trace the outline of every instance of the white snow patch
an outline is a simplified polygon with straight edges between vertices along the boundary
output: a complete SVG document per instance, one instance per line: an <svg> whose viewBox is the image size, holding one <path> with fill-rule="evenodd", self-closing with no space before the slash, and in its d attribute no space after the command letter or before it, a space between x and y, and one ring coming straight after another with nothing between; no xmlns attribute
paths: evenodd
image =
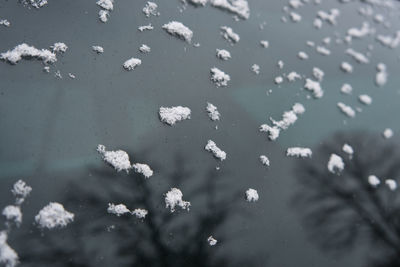
<svg viewBox="0 0 400 267"><path fill-rule="evenodd" d="M230 76L222 71L215 67L214 67L210 69L211 75L211 79L217 87L223 86L227 86L227 84L230 80Z"/></svg>
<svg viewBox="0 0 400 267"><path fill-rule="evenodd" d="M322 89L321 88L320 83L317 81L312 80L307 78L305 83L304 88L312 92L314 97L316 98L320 98L322 97L324 93Z"/></svg>
<svg viewBox="0 0 400 267"><path fill-rule="evenodd" d="M138 66L140 66L142 62L141 61L141 60L137 58L133 58L133 57L129 59L124 62L123 65L124 69L129 70L127 71L133 70Z"/></svg>
<svg viewBox="0 0 400 267"><path fill-rule="evenodd" d="M337 105L340 110L349 117L354 118L356 114L354 109L349 106L344 104L345 103L339 102L338 101Z"/></svg>
<svg viewBox="0 0 400 267"><path fill-rule="evenodd" d="M299 16L299 14L294 12L290 12L289 17L290 15L290 17L293 22L300 22L302 18L300 14Z"/></svg>
<svg viewBox="0 0 400 267"><path fill-rule="evenodd" d="M210 246L215 246L217 244L217 240L214 238L212 237L214 236L210 236L207 238L207 242L208 242Z"/></svg>
<svg viewBox="0 0 400 267"><path fill-rule="evenodd" d="M117 172L124 170L128 173L131 167L131 162L130 164L129 156L126 152L122 150L110 151L106 151L106 147L103 145L99 144L97 148L97 151L101 154L104 161L109 164L117 170Z"/></svg>
<svg viewBox="0 0 400 267"><path fill-rule="evenodd" d="M220 115L219 111L218 111L216 106L211 103L207 102L206 110L210 119L213 121L219 120L221 115Z"/></svg>
<svg viewBox="0 0 400 267"><path fill-rule="evenodd" d="M8 221L14 221L14 222L18 227L22 222L22 213L20 207L21 206L9 205L5 207L2 212L2 215L4 215Z"/></svg>
<svg viewBox="0 0 400 267"><path fill-rule="evenodd" d="M332 173L341 172L344 168L345 165L342 158L339 156L335 154L331 154L330 158L327 165L328 170Z"/></svg>
<svg viewBox="0 0 400 267"><path fill-rule="evenodd" d="M389 139L393 137L394 133L392 129L388 128L386 128L383 132L383 134L382 132L384 138L387 139Z"/></svg>
<svg viewBox="0 0 400 267"><path fill-rule="evenodd" d="M160 120L165 123L172 126L173 125L177 122L184 120L190 119L191 111L188 107L178 106L174 106L176 107L160 107L159 112Z"/></svg>
<svg viewBox="0 0 400 267"><path fill-rule="evenodd" d="M351 94L353 89L352 90L352 86L350 84L344 83L346 84L343 84L341 88L341 92L345 94Z"/></svg>
<svg viewBox="0 0 400 267"><path fill-rule="evenodd" d="M385 179L385 183L391 191L393 191L397 189L397 182L395 180L391 179L387 179L386 181Z"/></svg>
<svg viewBox="0 0 400 267"><path fill-rule="evenodd" d="M92 46L92 50L97 53L100 54L104 52L104 51L103 47L99 46Z"/></svg>
<svg viewBox="0 0 400 267"><path fill-rule="evenodd" d="M136 209L134 210L130 213L140 219L144 219L147 216L148 212L146 209Z"/></svg>
<svg viewBox="0 0 400 267"><path fill-rule="evenodd" d="M270 165L270 161L268 157L264 155L260 155L260 156L259 158L262 164L269 167Z"/></svg>
<svg viewBox="0 0 400 267"><path fill-rule="evenodd" d="M354 50L351 48L350 48L346 50L346 54L350 55L355 60L359 63L363 63L365 64L369 63L369 59L363 54Z"/></svg>
<svg viewBox="0 0 400 267"><path fill-rule="evenodd" d="M207 4L208 0L189 0L190 3L197 6L205 6Z"/></svg>
<svg viewBox="0 0 400 267"><path fill-rule="evenodd" d="M257 64L253 64L251 67L251 71L258 75L260 72L260 66Z"/></svg>
<svg viewBox="0 0 400 267"><path fill-rule="evenodd" d="M364 104L366 105L370 105L372 103L372 99L369 95L363 94L361 95L359 95L359 101Z"/></svg>
<svg viewBox="0 0 400 267"><path fill-rule="evenodd" d="M297 79L301 79L301 76L297 73L295 71L291 71L293 72L290 72L287 76L288 81L293 82Z"/></svg>
<svg viewBox="0 0 400 267"><path fill-rule="evenodd" d="M288 156L292 156L304 158L313 156L312 155L312 153L311 149L307 148L299 147L290 147L292 148L288 148L286 154Z"/></svg>
<svg viewBox="0 0 400 267"><path fill-rule="evenodd" d="M216 158L222 161L226 159L226 152L225 152L218 147L214 141L210 140L209 139L205 147L205 150L211 152L214 156Z"/></svg>
<svg viewBox="0 0 400 267"><path fill-rule="evenodd" d="M376 176L375 175L371 175L369 176L368 177L368 182L371 186L376 187L381 183L380 179Z"/></svg>
<svg viewBox="0 0 400 267"><path fill-rule="evenodd" d="M368 35L373 33L375 31L369 26L370 25L366 22L365 21L360 29L356 28L352 28L348 29L347 34L352 37L358 38L362 38Z"/></svg>
<svg viewBox="0 0 400 267"><path fill-rule="evenodd" d="M148 1L145 6L142 10L146 17L150 17L151 15L155 16L159 16L161 14L157 11L158 5L156 3Z"/></svg>
<svg viewBox="0 0 400 267"><path fill-rule="evenodd" d="M375 83L380 87L384 86L386 84L388 75L387 73L386 66L384 63L379 63L377 66L377 72L375 80Z"/></svg>
<svg viewBox="0 0 400 267"><path fill-rule="evenodd" d="M216 49L216 55L219 59L226 60L230 59L231 57L231 56L230 52L224 49Z"/></svg>
<svg viewBox="0 0 400 267"><path fill-rule="evenodd" d="M235 43L239 42L240 38L240 36L236 33L233 30L233 29L227 26L223 26L219 29L221 29L221 35L227 40L231 42Z"/></svg>
<svg viewBox="0 0 400 267"><path fill-rule="evenodd" d="M282 76L278 76L274 78L274 79L275 84L279 84L278 85L282 83L283 81L283 77Z"/></svg>
<svg viewBox="0 0 400 267"><path fill-rule="evenodd" d="M16 198L16 204L19 205L23 203L25 199L30 193L32 191L32 187L28 186L24 181L20 180L19 180L13 185L13 189L11 191Z"/></svg>
<svg viewBox="0 0 400 267"><path fill-rule="evenodd" d="M339 15L340 15L340 11L337 9L331 9L329 13L321 10L317 12L317 16L321 19L328 22L333 25L335 25L337 24L337 20L336 20Z"/></svg>
<svg viewBox="0 0 400 267"><path fill-rule="evenodd" d="M247 0L210 0L211 5L228 11L235 14L244 19L248 19L250 15L250 11Z"/></svg>
<svg viewBox="0 0 400 267"><path fill-rule="evenodd" d="M320 82L322 81L324 76L324 72L320 69L316 67L314 67L312 71L313 72L313 76Z"/></svg>
<svg viewBox="0 0 400 267"><path fill-rule="evenodd" d="M150 24L141 26L138 27L138 30L142 32L146 30L153 30L154 28L151 23Z"/></svg>
<svg viewBox="0 0 400 267"><path fill-rule="evenodd" d="M331 51L325 47L323 46L317 46L316 49L317 52L322 55L327 56L331 54Z"/></svg>
<svg viewBox="0 0 400 267"><path fill-rule="evenodd" d="M108 213L117 215L118 217L125 214L130 213L130 210L124 204L120 204L116 205L112 203L109 203L108 206L107 211Z"/></svg>
<svg viewBox="0 0 400 267"><path fill-rule="evenodd" d="M259 196L257 190L249 188L245 193L246 199L246 201L251 202L255 202L259 200Z"/></svg>
<svg viewBox="0 0 400 267"><path fill-rule="evenodd" d="M97 5L104 9L109 11L113 10L113 2L115 1L111 0L100 0L96 2Z"/></svg>
<svg viewBox="0 0 400 267"><path fill-rule="evenodd" d="M165 198L166 208L170 208L170 212L174 212L176 207L180 207L180 208L189 210L190 204L191 206L190 202L186 201L183 200L183 194L180 189L176 188L171 188L171 190L167 192Z"/></svg>
<svg viewBox="0 0 400 267"><path fill-rule="evenodd" d="M109 11L105 10L100 10L98 14L99 16L99 20L104 23L108 21L109 13Z"/></svg>
<svg viewBox="0 0 400 267"><path fill-rule="evenodd" d="M40 50L32 46L27 45L26 43L22 43L11 50L9 50L0 54L0 59L7 61L12 64L15 64L23 58L36 58L41 60L45 63L53 63L57 61L56 54L49 50L45 49L40 49Z"/></svg>
<svg viewBox="0 0 400 267"><path fill-rule="evenodd" d="M352 156L354 154L354 150L353 149L350 145L346 144L344 144L342 148L342 151L346 153L350 156Z"/></svg>
<svg viewBox="0 0 400 267"><path fill-rule="evenodd" d="M300 53L299 51L297 55L298 57L299 58L303 60L305 60L309 58L309 57L304 51L300 51Z"/></svg>
<svg viewBox="0 0 400 267"><path fill-rule="evenodd" d="M392 49L397 48L400 43L400 31L397 31L394 37L390 36L382 35L377 35L376 39L384 46L388 47Z"/></svg>
<svg viewBox="0 0 400 267"><path fill-rule="evenodd" d="M6 267L14 267L18 265L18 256L14 249L11 248L7 243L7 232L5 231L1 231L0 234L0 264L4 265Z"/></svg>
<svg viewBox="0 0 400 267"><path fill-rule="evenodd" d="M144 53L148 53L151 52L151 48L145 44L142 44L139 49L140 51L140 52Z"/></svg>
<svg viewBox="0 0 400 267"><path fill-rule="evenodd" d="M150 167L150 166L146 164L136 163L132 165L132 167L136 173L140 173L141 174L146 178L148 178L152 176L153 175L153 171Z"/></svg>
<svg viewBox="0 0 400 267"><path fill-rule="evenodd" d="M64 227L66 226L74 220L74 214L69 212L65 210L62 204L55 202L50 202L48 205L41 209L37 215L35 216L35 220L39 227L41 228L45 228L52 229L58 227Z"/></svg>
<svg viewBox="0 0 400 267"><path fill-rule="evenodd" d="M65 43L61 42L60 42L53 43L55 44L51 46L51 47L53 51L53 52L57 53L58 52L65 53L68 48L68 47Z"/></svg>
<svg viewBox="0 0 400 267"><path fill-rule="evenodd" d="M176 21L172 21L168 23L163 25L162 28L172 35L182 39L190 43L193 36L193 32L187 27L180 22Z"/></svg>
<svg viewBox="0 0 400 267"><path fill-rule="evenodd" d="M261 46L265 48L268 48L269 46L269 42L265 40L261 40L260 43Z"/></svg>
<svg viewBox="0 0 400 267"><path fill-rule="evenodd" d="M340 66L341 70L346 73L352 73L353 71L353 67L350 63L346 62L342 62Z"/></svg>
<svg viewBox="0 0 400 267"><path fill-rule="evenodd" d="M1 19L0 21L0 25L5 25L3 26L8 27L12 24L6 19Z"/></svg>

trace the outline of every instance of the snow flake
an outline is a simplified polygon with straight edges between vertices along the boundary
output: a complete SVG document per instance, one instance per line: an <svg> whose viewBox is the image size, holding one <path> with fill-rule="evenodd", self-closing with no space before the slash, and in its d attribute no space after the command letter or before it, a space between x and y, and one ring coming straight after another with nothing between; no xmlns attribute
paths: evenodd
<svg viewBox="0 0 400 267"><path fill-rule="evenodd" d="M363 94L361 95L359 95L359 101L364 104L366 105L370 105L372 103L372 99L369 95Z"/></svg>
<svg viewBox="0 0 400 267"><path fill-rule="evenodd" d="M214 67L210 69L211 75L211 79L217 87L223 86L227 86L227 84L230 80L230 76L222 71L215 67Z"/></svg>
<svg viewBox="0 0 400 267"><path fill-rule="evenodd" d="M249 9L247 0L210 0L211 5L215 7L223 9L235 14L244 19L248 19L250 15L250 9Z"/></svg>
<svg viewBox="0 0 400 267"><path fill-rule="evenodd" d="M264 155L260 155L259 160L260 158L260 162L264 165L269 167L270 165L270 161L268 157Z"/></svg>
<svg viewBox="0 0 400 267"><path fill-rule="evenodd" d="M304 88L312 92L314 97L316 98L320 98L322 97L324 92L323 91L321 88L320 83L317 81L312 80L307 78L305 83Z"/></svg>
<svg viewBox="0 0 400 267"><path fill-rule="evenodd" d="M227 40L231 42L236 43L240 40L240 36L232 30L232 28L225 26L223 26L219 29L221 29L221 35Z"/></svg>
<svg viewBox="0 0 400 267"><path fill-rule="evenodd" d="M259 200L259 196L257 190L249 188L245 193L246 199L246 201L251 202L255 202Z"/></svg>
<svg viewBox="0 0 400 267"><path fill-rule="evenodd" d="M11 50L9 50L0 54L0 59L7 61L12 64L15 64L23 58L27 58L31 57L35 58L40 59L45 63L53 63L57 61L56 55L52 51L45 49L40 49L40 50L32 46L27 45L26 43L22 43Z"/></svg>
<svg viewBox="0 0 400 267"><path fill-rule="evenodd" d="M371 186L376 187L381 183L380 179L376 176L375 175L371 175L369 176L368 177L368 182Z"/></svg>
<svg viewBox="0 0 400 267"><path fill-rule="evenodd" d="M302 158L311 157L312 155L312 153L311 149L307 148L299 147L291 147L287 149L286 155L289 156L301 157Z"/></svg>
<svg viewBox="0 0 400 267"><path fill-rule="evenodd" d="M397 189L397 182L395 180L391 179L387 179L386 181L385 179L385 183L391 191L393 191Z"/></svg>
<svg viewBox="0 0 400 267"><path fill-rule="evenodd" d="M168 32L170 34L184 40L189 43L190 43L193 36L193 32L187 27L180 22L176 21L172 21L168 23L163 25L162 28Z"/></svg>
<svg viewBox="0 0 400 267"><path fill-rule="evenodd" d="M354 109L349 106L344 104L345 103L339 102L338 101L337 105L340 110L349 117L353 118L353 116L354 118L356 114L354 110Z"/></svg>
<svg viewBox="0 0 400 267"><path fill-rule="evenodd" d="M219 59L226 60L230 59L231 57L231 56L230 52L224 49L216 49L216 55Z"/></svg>
<svg viewBox="0 0 400 267"><path fill-rule="evenodd" d="M5 207L2 212L2 215L4 215L8 221L12 221L18 226L21 224L22 220L22 213L20 207L21 206L9 205Z"/></svg>
<svg viewBox="0 0 400 267"><path fill-rule="evenodd" d="M389 139L393 137L394 134L392 129L388 128L386 128L383 132L382 134L385 139Z"/></svg>
<svg viewBox="0 0 400 267"><path fill-rule="evenodd" d="M211 152L214 156L216 158L222 161L226 159L226 152L225 152L218 147L214 141L210 140L208 140L206 147L205 145L205 150Z"/></svg>
<svg viewBox="0 0 400 267"><path fill-rule="evenodd" d="M116 205L112 203L108 203L107 213L108 211L108 213L117 215L118 217L125 214L130 213L130 211L124 204L120 204Z"/></svg>
<svg viewBox="0 0 400 267"><path fill-rule="evenodd" d="M188 107L176 106L174 107L160 107L159 112L160 120L165 123L166 123L171 126L180 121L190 119L191 111Z"/></svg>
<svg viewBox="0 0 400 267"><path fill-rule="evenodd" d="M335 154L331 154L330 158L327 165L328 170L332 173L340 172L343 171L345 165L341 157Z"/></svg>
<svg viewBox="0 0 400 267"><path fill-rule="evenodd" d="M214 121L219 120L221 115L220 115L219 111L218 111L216 106L208 102L207 101L207 105L206 110L210 119Z"/></svg>
<svg viewBox="0 0 400 267"><path fill-rule="evenodd" d="M74 214L69 212L65 210L62 204L55 202L50 202L48 205L41 209L37 215L35 216L35 220L39 227L41 228L45 228L52 229L58 227L64 227L66 226L74 220Z"/></svg>
<svg viewBox="0 0 400 267"><path fill-rule="evenodd" d="M138 66L140 66L142 62L141 61L140 59L134 58L133 57L127 60L123 63L123 68L129 71L132 70L133 70Z"/></svg>
<svg viewBox="0 0 400 267"><path fill-rule="evenodd" d="M346 73L352 73L353 71L353 67L350 63L346 62L342 62L340 66L341 70Z"/></svg>
<svg viewBox="0 0 400 267"><path fill-rule="evenodd" d="M140 219L144 219L147 216L148 212L146 209L136 209L134 210L130 213Z"/></svg>
<svg viewBox="0 0 400 267"><path fill-rule="evenodd" d="M190 202L186 201L183 200L183 194L180 189L176 188L171 188L171 190L166 193L165 198L166 208L170 208L171 213L175 212L175 208L178 207L189 210L190 205L191 206Z"/></svg>
<svg viewBox="0 0 400 267"><path fill-rule="evenodd" d="M123 170L127 172L128 173L131 168L131 164L129 159L129 155L124 151L122 150L110 151L106 151L106 147L103 145L99 144L97 148L97 151L101 154L104 161L109 164L113 167L119 172Z"/></svg>
<svg viewBox="0 0 400 267"><path fill-rule="evenodd" d="M155 16L159 16L161 14L157 11L158 5L156 3L148 1L145 6L142 10L146 17L150 17L151 15Z"/></svg>
<svg viewBox="0 0 400 267"><path fill-rule="evenodd" d="M141 174L146 178L148 178L152 176L153 175L153 171L150 167L150 166L146 164L136 163L132 165L132 167L136 173L140 173Z"/></svg>
<svg viewBox="0 0 400 267"><path fill-rule="evenodd" d="M210 236L207 238L207 242L208 242L210 246L215 246L217 244L217 240L214 238L212 237L214 236Z"/></svg>
<svg viewBox="0 0 400 267"><path fill-rule="evenodd" d="M92 50L97 53L100 54L104 52L104 51L103 47L99 46L92 46Z"/></svg>

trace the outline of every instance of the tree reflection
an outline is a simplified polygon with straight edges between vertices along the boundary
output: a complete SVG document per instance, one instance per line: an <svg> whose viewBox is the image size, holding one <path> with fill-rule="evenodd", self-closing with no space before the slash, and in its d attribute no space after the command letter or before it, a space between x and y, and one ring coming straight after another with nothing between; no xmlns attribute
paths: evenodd
<svg viewBox="0 0 400 267"><path fill-rule="evenodd" d="M313 151L313 156L312 160L301 161L297 166L295 173L300 185L297 193L293 199L294 205L302 215L305 226L312 240L316 242L322 249L336 253L347 252L356 247L368 246L369 266L400 266L400 195L398 191L391 191L384 183L384 179L396 179L400 173L400 154L399 145L393 141L385 140L380 136L358 132L349 134L340 133L333 136ZM340 154L345 163L345 169L338 175L333 174L328 171L326 166L331 153ZM381 184L376 188L370 185L367 179L369 175L375 175L381 178ZM350 144L355 152L352 159L342 151L342 146L346 143Z"/></svg>
<svg viewBox="0 0 400 267"><path fill-rule="evenodd" d="M66 228L50 232L41 233L33 226L29 229L30 235L22 232L20 236L23 241L17 240L15 248L19 253L23 266L170 266L239 266L245 262L249 266L253 265L251 259L227 256L219 252L219 246L229 239L219 235L219 229L231 218L237 214L237 206L233 204L241 198L228 187L220 183L218 178L227 174L212 167L200 174L187 166L186 158L181 154L177 154L174 159L174 164L170 166L150 162L151 168L162 174L147 180L142 176L132 172L128 175L116 172L105 164L98 168L94 167L89 168L90 177L83 177L68 186L63 203L67 208L75 213L76 220ZM176 211L172 214L165 206L163 196L172 187L181 188L185 199L193 203L190 211ZM143 221L131 216L115 216L106 212L109 202L125 204L129 209L144 208L150 211ZM214 247L208 246L207 237L214 234L219 243ZM139 162L149 162L149 152L141 152Z"/></svg>

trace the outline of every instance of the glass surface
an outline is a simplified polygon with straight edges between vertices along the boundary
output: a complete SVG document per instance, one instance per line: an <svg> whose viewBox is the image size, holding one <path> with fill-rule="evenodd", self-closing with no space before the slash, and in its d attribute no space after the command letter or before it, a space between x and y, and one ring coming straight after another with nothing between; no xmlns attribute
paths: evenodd
<svg viewBox="0 0 400 267"><path fill-rule="evenodd" d="M250 18L235 20L232 14L212 6L198 7L175 0L157 1L159 16L146 17L142 11L147 1L115 1L107 23L98 20L99 7L95 1L50 1L43 8L36 9L19 1L0 1L0 18L10 20L11 27L0 26L0 53L23 43L47 49L56 42L65 42L69 49L63 54L57 54L58 61L50 65L50 73L46 73L40 60L24 59L14 65L0 61L0 208L13 204L15 199L10 190L17 180L22 179L34 189L22 205L23 221L20 227L0 228L8 231L8 243L19 255L20 266L325 266L400 266L399 190L391 191L384 183L385 179L399 179L399 120L400 104L399 48L386 48L376 41L377 34L394 36L399 27L399 3L391 0L392 9L355 0L348 3L330 0L323 0L318 5L311 0L298 9L288 10L301 14L302 20L294 24L283 8L288 1L250 0ZM155 174L148 179L134 172L117 172L103 161L96 149L99 143L111 150L122 149L129 154L131 162L149 163ZM34 217L48 202L58 202L75 215L74 221L64 228L38 230ZM278 120L297 102L303 104L306 110L275 142L258 129L271 118ZM159 107L188 106L192 110L191 118L171 126L161 123L158 114ZM190 211L178 210L173 213L165 207L164 196L173 187L181 189L185 200L191 201ZM180 21L194 32L191 44L167 34L161 27L171 20ZM322 69L325 75L321 84L325 96L316 100L304 87L305 78L312 78L313 66ZM124 203L129 209L144 208L150 212L143 221L132 216L117 216L107 213L108 203ZM336 26L324 21L322 29L315 29L313 22L319 10L327 11L337 7L341 12ZM376 32L360 39L354 38L350 44L343 41L349 28L360 28L365 20ZM227 87L216 87L210 80L210 68L216 66L232 77ZM326 165L332 152L344 159L345 168L339 175L330 173ZM210 138L228 154L225 161L216 160L204 147ZM381 88L375 85L376 65L385 62L389 74L387 84ZM312 148L312 158L286 157L286 148L298 146ZM331 55L323 56L307 45L308 40L320 46L325 37L331 37ZM220 34L220 26L229 26L240 35L240 42L231 45ZM370 53L368 64L359 64L344 52L350 47L363 53ZM305 76L300 80L275 85L274 78L293 71ZM222 115L220 121L212 122L205 111L207 102L214 104ZM349 118L337 108L338 101L359 109L354 118ZM132 71L123 70L122 63L132 57L141 58L142 64ZM245 202L245 190L255 188L260 197L256 203ZM232 56L227 62L215 57L217 48L229 50ZM368 94L374 100L370 106L358 102L359 94ZM374 173L383 182L376 188L369 184L367 178ZM353 74L344 73L339 67L344 60L354 67ZM346 142L355 150L352 160L341 150ZM340 89L345 82L353 86L352 95L341 94ZM391 27L373 21L376 14L382 14ZM395 132L391 139L384 139L381 132L390 127ZM259 155L269 156L271 167L260 164ZM145 55L138 50L143 43L151 46L151 52ZM141 32L136 28L151 23L155 30ZM97 54L90 49L94 45L104 46L104 54ZM358 9L372 7L373 15L361 15ZM211 235L219 241L211 247L206 240ZM260 65L260 75L251 72L252 64ZM302 50L310 56L307 61L296 56ZM269 48L260 47L260 40L268 40ZM277 67L279 59L284 62L283 70ZM63 78L54 77L58 69ZM76 79L69 78L68 73L74 74Z"/></svg>

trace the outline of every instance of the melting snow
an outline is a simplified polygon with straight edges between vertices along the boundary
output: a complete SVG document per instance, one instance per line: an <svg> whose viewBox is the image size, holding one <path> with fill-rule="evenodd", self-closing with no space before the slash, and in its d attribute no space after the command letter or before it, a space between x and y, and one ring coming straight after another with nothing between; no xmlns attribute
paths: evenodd
<svg viewBox="0 0 400 267"><path fill-rule="evenodd" d="M170 212L174 212L176 207L180 207L180 208L189 210L190 204L191 206L190 202L182 200L183 196L183 194L180 189L176 188L171 188L171 190L167 192L165 198L166 208L170 208Z"/></svg>
<svg viewBox="0 0 400 267"><path fill-rule="evenodd" d="M210 140L208 140L206 147L205 145L205 150L211 152L214 156L216 158L222 161L226 159L226 152L225 152L218 147L214 141Z"/></svg>
<svg viewBox="0 0 400 267"><path fill-rule="evenodd" d="M28 186L24 181L20 180L19 180L13 185L13 189L11 191L14 195L16 198L16 204L19 205L23 203L25 199L30 193L32 191L32 187Z"/></svg>
<svg viewBox="0 0 400 267"><path fill-rule="evenodd" d="M103 47L99 46L92 46L92 50L97 53L100 54L104 52L104 51Z"/></svg>
<svg viewBox="0 0 400 267"><path fill-rule="evenodd" d="M270 165L270 161L268 157L264 155L260 155L260 156L259 158L262 164L269 167Z"/></svg>
<svg viewBox="0 0 400 267"><path fill-rule="evenodd" d="M362 103L366 105L370 105L372 103L372 99L369 95L363 94L359 96L359 101Z"/></svg>
<svg viewBox="0 0 400 267"><path fill-rule="evenodd" d="M256 64L253 64L251 67L251 71L258 75L260 72L260 66Z"/></svg>
<svg viewBox="0 0 400 267"><path fill-rule="evenodd" d="M320 69L316 67L314 67L312 71L313 71L313 76L320 82L322 81L324 76L324 72Z"/></svg>
<svg viewBox="0 0 400 267"><path fill-rule="evenodd" d="M342 152L343 151L349 155L350 157L354 154L354 150L353 149L350 145L346 144L344 144L342 148Z"/></svg>
<svg viewBox="0 0 400 267"><path fill-rule="evenodd" d="M324 92L323 91L321 88L320 83L318 81L314 81L310 79L307 78L305 83L304 88L312 92L314 97L316 98L320 98L322 97Z"/></svg>
<svg viewBox="0 0 400 267"><path fill-rule="evenodd" d="M151 23L150 24L141 26L138 27L138 30L142 32L146 30L153 30L154 28Z"/></svg>
<svg viewBox="0 0 400 267"><path fill-rule="evenodd" d="M149 53L151 50L151 48L145 44L142 44L139 49L141 51L139 52L145 53Z"/></svg>
<svg viewBox="0 0 400 267"><path fill-rule="evenodd" d="M146 209L136 209L134 210L130 213L140 219L144 219L147 216L148 212Z"/></svg>
<svg viewBox="0 0 400 267"><path fill-rule="evenodd" d="M14 221L14 223L18 226L21 224L22 220L22 215L21 210L19 206L9 205L5 207L2 212L2 215L4 215L8 221Z"/></svg>
<svg viewBox="0 0 400 267"><path fill-rule="evenodd" d="M217 240L214 238L212 237L214 236L209 236L207 240L207 242L208 242L210 246L215 246L217 244Z"/></svg>
<svg viewBox="0 0 400 267"><path fill-rule="evenodd" d="M341 92L345 94L351 94L352 92L352 86L349 84L343 84L341 88Z"/></svg>
<svg viewBox="0 0 400 267"><path fill-rule="evenodd" d="M370 175L369 177L368 175L368 182L371 186L376 187L381 183L379 178L378 177L374 175Z"/></svg>
<svg viewBox="0 0 400 267"><path fill-rule="evenodd" d="M166 123L172 126L173 125L177 122L184 120L190 119L191 111L188 107L176 106L174 107L160 107L159 112L160 120L165 123Z"/></svg>
<svg viewBox="0 0 400 267"><path fill-rule="evenodd" d="M288 81L293 82L297 79L301 79L301 76L297 73L293 71L294 72L290 72L287 76Z"/></svg>
<svg viewBox="0 0 400 267"><path fill-rule="evenodd" d="M11 25L9 21L6 19L1 19L0 21L0 25L5 25L3 26L9 27Z"/></svg>
<svg viewBox="0 0 400 267"><path fill-rule="evenodd" d="M268 48L269 46L269 42L265 40L261 40L260 43L261 46L265 48Z"/></svg>
<svg viewBox="0 0 400 267"><path fill-rule="evenodd" d="M7 243L7 232L5 231L1 231L0 234L0 264L4 264L5 267L13 267L17 265L18 263L18 256L14 249L11 248Z"/></svg>
<svg viewBox="0 0 400 267"><path fill-rule="evenodd" d="M227 40L231 42L236 43L240 40L240 36L232 30L232 28L225 26L223 26L219 29L221 29L221 35Z"/></svg>
<svg viewBox="0 0 400 267"><path fill-rule="evenodd" d="M58 52L65 53L68 48L68 47L65 43L59 42L57 42L52 46L51 47L53 51L53 52L57 53Z"/></svg>
<svg viewBox="0 0 400 267"><path fill-rule="evenodd" d="M168 23L163 25L162 28L168 32L168 33L184 40L190 43L193 36L193 32L187 27L180 22L174 21L172 21Z"/></svg>
<svg viewBox="0 0 400 267"><path fill-rule="evenodd" d="M108 206L107 212L111 214L115 214L115 215L119 216L123 215L127 213L130 213L130 211L124 204L120 204L116 205L112 203L109 203Z"/></svg>
<svg viewBox="0 0 400 267"><path fill-rule="evenodd" d="M352 73L353 71L353 66L347 62L342 62L340 67L342 71L343 71L347 73Z"/></svg>
<svg viewBox="0 0 400 267"><path fill-rule="evenodd" d="M391 179L387 179L386 181L385 179L385 184L387 185L389 189L393 191L397 189L397 182L395 180Z"/></svg>
<svg viewBox="0 0 400 267"><path fill-rule="evenodd" d="M62 204L55 202L50 202L48 205L41 209L37 215L35 216L35 220L36 222L40 228L45 228L52 229L58 227L64 227L66 226L74 220L74 214L69 212L65 210Z"/></svg>
<svg viewBox="0 0 400 267"><path fill-rule="evenodd" d="M136 173L140 173L141 174L146 178L148 178L152 176L153 174L153 170L146 164L144 164L136 163L132 165L132 167Z"/></svg>
<svg viewBox="0 0 400 267"><path fill-rule="evenodd" d="M151 15L155 16L159 16L161 14L157 11L158 5L156 3L148 1L143 9L144 10L142 10L146 17L150 17Z"/></svg>
<svg viewBox="0 0 400 267"><path fill-rule="evenodd" d="M294 12L290 12L290 14L289 14L292 21L295 22L300 22L302 18L300 14L299 16L299 14Z"/></svg>
<svg viewBox="0 0 400 267"><path fill-rule="evenodd" d="M317 52L322 55L327 56L331 54L331 51L325 47L323 46L317 46L316 49Z"/></svg>
<svg viewBox="0 0 400 267"><path fill-rule="evenodd" d="M354 50L351 48L350 48L346 50L346 54L350 55L355 60L359 63L363 63L365 64L369 63L369 59L363 54Z"/></svg>

